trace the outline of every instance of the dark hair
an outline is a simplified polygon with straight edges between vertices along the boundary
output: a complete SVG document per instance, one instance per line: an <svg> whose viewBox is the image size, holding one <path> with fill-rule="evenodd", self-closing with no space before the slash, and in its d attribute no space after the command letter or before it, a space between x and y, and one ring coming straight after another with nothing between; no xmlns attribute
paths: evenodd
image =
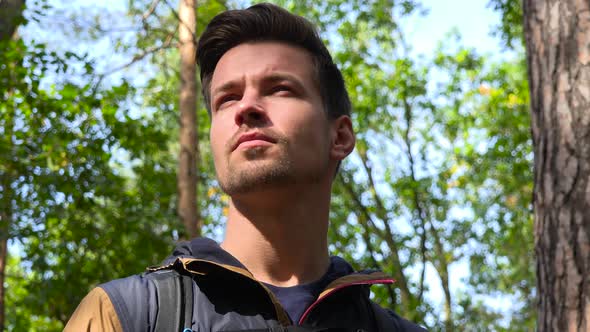
<svg viewBox="0 0 590 332"><path fill-rule="evenodd" d="M350 115L351 104L341 72L334 63L331 56L322 41L314 26L304 18L293 14L282 8L272 4L262 3L250 7L244 10L229 10L214 17L208 25L200 38L197 49L197 62L200 68L202 90L207 109L211 111L210 88L211 80L216 66L221 57L230 49L243 43L265 41L277 41L300 47L307 50L311 55L315 68L318 84L325 109L329 117L334 119L342 115Z"/></svg>

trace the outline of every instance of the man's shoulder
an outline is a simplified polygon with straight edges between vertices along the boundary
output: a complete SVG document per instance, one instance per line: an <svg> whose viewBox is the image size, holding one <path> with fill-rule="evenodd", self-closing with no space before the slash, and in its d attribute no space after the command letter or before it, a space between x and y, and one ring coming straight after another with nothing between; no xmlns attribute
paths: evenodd
<svg viewBox="0 0 590 332"><path fill-rule="evenodd" d="M157 309L154 301L157 297L154 282L144 274L139 274L113 280L102 284L91 291L82 301L70 319L66 327L65 331L113 331L111 332L145 330L145 322L150 322L155 315Z"/></svg>
<svg viewBox="0 0 590 332"><path fill-rule="evenodd" d="M388 331L405 332L427 332L427 330L422 327L403 318L396 313L392 310L383 308L374 302L371 302L374 310L376 321L379 327L379 331L383 331L390 332Z"/></svg>
<svg viewBox="0 0 590 332"><path fill-rule="evenodd" d="M144 296L148 296L150 292L155 291L155 284L153 280L163 278L174 277L179 274L173 269L161 269L159 270L153 270L148 272L137 274L109 281L98 286L104 290L108 294L119 294L123 295L128 294L136 294Z"/></svg>
<svg viewBox="0 0 590 332"><path fill-rule="evenodd" d="M106 293L102 288L97 287L87 294L80 303L64 328L64 332L84 331L93 332L120 332L124 331L122 327L118 316L114 308L110 299Z"/></svg>
<svg viewBox="0 0 590 332"><path fill-rule="evenodd" d="M145 278L145 274L137 274L117 279L115 279L99 285L98 287L103 289L107 294L116 293L121 293L140 292L145 291L148 286L149 282L147 278Z"/></svg>
<svg viewBox="0 0 590 332"><path fill-rule="evenodd" d="M141 327L155 315L156 307L154 301L157 297L156 290L153 281L144 274L138 274L122 278L113 280L97 286L105 291L111 301L125 331L130 331L141 330Z"/></svg>

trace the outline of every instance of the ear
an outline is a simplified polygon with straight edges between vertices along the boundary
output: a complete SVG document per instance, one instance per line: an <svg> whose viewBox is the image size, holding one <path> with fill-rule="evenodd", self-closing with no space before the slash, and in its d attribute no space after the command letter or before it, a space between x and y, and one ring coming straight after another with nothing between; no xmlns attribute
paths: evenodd
<svg viewBox="0 0 590 332"><path fill-rule="evenodd" d="M355 146L355 135L352 126L351 120L349 116L344 115L332 121L331 126L331 138L330 157L335 160L340 161L347 157L353 150Z"/></svg>

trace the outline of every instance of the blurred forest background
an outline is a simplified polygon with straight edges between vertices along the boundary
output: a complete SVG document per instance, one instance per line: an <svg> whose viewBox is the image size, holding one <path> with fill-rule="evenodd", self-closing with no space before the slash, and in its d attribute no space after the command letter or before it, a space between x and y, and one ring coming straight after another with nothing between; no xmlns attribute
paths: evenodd
<svg viewBox="0 0 590 332"><path fill-rule="evenodd" d="M373 287L375 298L409 319L423 324L433 331L534 331L536 316L532 211L533 161L527 77L522 31L522 13L519 0L489 0L488 7L498 12L499 21L489 29L502 43L492 55L463 45L459 31L451 31L430 54L416 54L406 35L413 18L428 14L428 7L418 0L284 0L277 3L316 22L346 80L353 103L353 119L358 141L355 152L343 165L335 184L329 234L332 252L352 261L357 268L376 268L393 275L397 282L390 287ZM216 184L208 144L209 119L199 94L197 102L195 147L198 186L195 199L200 230L188 230L179 217L177 183L180 121L179 100L180 75L179 2L172 0L127 0L122 7L82 1L6 0L3 4L25 4L24 10L12 11L13 25L5 18L11 9L3 8L0 36L0 250L3 319L7 331L60 331L83 296L98 283L140 272L166 257L176 242L197 232L215 239L222 238L227 198ZM250 1L198 0L196 14L196 37L214 15L229 8L245 8Z"/></svg>

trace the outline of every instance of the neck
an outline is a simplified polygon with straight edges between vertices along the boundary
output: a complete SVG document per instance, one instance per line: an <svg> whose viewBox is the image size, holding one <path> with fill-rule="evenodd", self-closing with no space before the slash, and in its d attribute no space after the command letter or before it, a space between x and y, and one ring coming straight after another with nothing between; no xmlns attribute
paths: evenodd
<svg viewBox="0 0 590 332"><path fill-rule="evenodd" d="M306 188L306 190L299 190L292 188L264 193L257 193L240 197L233 197L230 203L225 238L221 246L240 261L259 280L273 285L286 287L318 280L327 270L329 263L327 244L327 237L330 197L329 185L327 190L320 188Z"/></svg>

